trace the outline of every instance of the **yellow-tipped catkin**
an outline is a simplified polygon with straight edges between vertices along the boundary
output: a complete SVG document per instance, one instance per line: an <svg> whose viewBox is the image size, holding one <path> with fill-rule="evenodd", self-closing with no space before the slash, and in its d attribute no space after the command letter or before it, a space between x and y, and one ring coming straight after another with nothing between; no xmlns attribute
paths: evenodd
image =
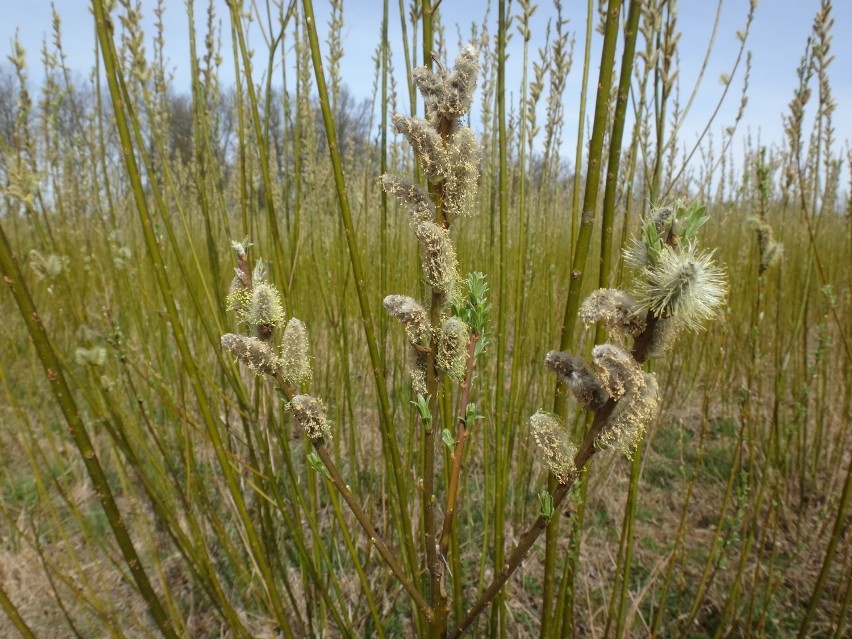
<svg viewBox="0 0 852 639"><path fill-rule="evenodd" d="M562 351L550 351L545 357L545 365L557 374L560 380L570 388L579 406L585 410L596 411L603 407L609 398L607 393L600 381L582 358Z"/></svg>
<svg viewBox="0 0 852 639"><path fill-rule="evenodd" d="M284 312L279 293L274 286L265 282L261 282L256 284L252 290L248 306L245 312L245 321L256 328L261 339L268 341L271 337L273 329L284 321Z"/></svg>
<svg viewBox="0 0 852 639"><path fill-rule="evenodd" d="M607 392L613 399L617 400L624 396L626 392L637 386L640 382L643 374L640 366L631 355L619 347L608 343L593 347L592 352L593 361L598 370L598 376Z"/></svg>
<svg viewBox="0 0 852 639"><path fill-rule="evenodd" d="M409 373L412 385L412 389L415 396L420 395L427 396L426 376L428 363L427 354L424 352L412 346L409 350L409 356L410 364Z"/></svg>
<svg viewBox="0 0 852 639"><path fill-rule="evenodd" d="M530 431L539 450L544 457L545 462L549 469L560 483L567 483L576 469L574 461L578 449L571 441L566 427L557 416L540 410L530 418Z"/></svg>
<svg viewBox="0 0 852 639"><path fill-rule="evenodd" d="M411 117L400 114L394 114L393 121L395 130L404 135L413 149L423 171L430 181L435 182L445 178L448 172L448 161L447 152L440 135L430 123L423 119Z"/></svg>
<svg viewBox="0 0 852 639"><path fill-rule="evenodd" d="M304 323L296 318L291 318L287 323L283 332L280 352L281 372L285 380L294 387L298 388L303 384L311 380L312 374L309 352L309 345L307 329Z"/></svg>
<svg viewBox="0 0 852 639"><path fill-rule="evenodd" d="M579 317L587 327L600 321L606 327L609 332L619 337L626 336L638 336L645 329L645 310L625 292L617 289L597 289L586 298L579 310Z"/></svg>
<svg viewBox="0 0 852 639"><path fill-rule="evenodd" d="M467 365L467 346L470 335L469 329L466 323L457 317L451 317L443 323L439 336L437 356L436 360L438 368L454 380L460 382L465 378Z"/></svg>
<svg viewBox="0 0 852 639"><path fill-rule="evenodd" d="M643 436L648 425L656 414L659 405L658 384L654 374L641 372L634 384L617 404L607 423L598 438L596 443L599 448L609 447L621 452L631 459L638 443Z"/></svg>
<svg viewBox="0 0 852 639"><path fill-rule="evenodd" d="M444 207L447 212L454 215L472 215L478 211L475 207L479 174L479 166L481 149L474 133L469 127L460 127L449 137L448 152L448 173L444 189Z"/></svg>
<svg viewBox="0 0 852 639"><path fill-rule="evenodd" d="M422 246L422 266L425 280L429 285L443 293L450 300L455 299L458 293L458 286L459 280L457 258L448 230L432 222L423 222L416 227L415 233Z"/></svg>
<svg viewBox="0 0 852 639"><path fill-rule="evenodd" d="M425 190L409 179L391 174L383 174L381 178L381 183L384 190L398 199L399 202L407 206L411 223L415 225L427 221L432 221L435 216L435 206L430 196Z"/></svg>
<svg viewBox="0 0 852 639"><path fill-rule="evenodd" d="M230 285L226 298L227 310L233 310L237 315L238 321L243 321L249 305L251 297L251 292L246 287L238 270Z"/></svg>
<svg viewBox="0 0 852 639"><path fill-rule="evenodd" d="M427 310L411 297L399 295L388 295L383 299L383 304L388 313L399 320L404 326L410 344L421 344L426 345L429 341L431 334L431 328Z"/></svg>
<svg viewBox="0 0 852 639"><path fill-rule="evenodd" d="M228 333L222 336L221 344L234 358L247 366L257 375L274 375L278 370L281 363L268 343L255 337Z"/></svg>
<svg viewBox="0 0 852 639"><path fill-rule="evenodd" d="M313 440L330 438L330 425L326 414L326 410L322 401L309 395L299 395L292 397L286 408L292 413L297 426L304 430L309 439Z"/></svg>

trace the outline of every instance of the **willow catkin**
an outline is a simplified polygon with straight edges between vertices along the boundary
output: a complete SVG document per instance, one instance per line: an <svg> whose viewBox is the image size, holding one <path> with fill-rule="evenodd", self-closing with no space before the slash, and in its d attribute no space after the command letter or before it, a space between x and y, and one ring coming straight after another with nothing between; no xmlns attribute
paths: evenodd
<svg viewBox="0 0 852 639"><path fill-rule="evenodd" d="M639 376L616 405L605 426L598 437L596 443L600 448L608 447L616 450L631 458L640 440L644 435L648 425L656 414L659 404L658 386L655 374L641 372Z"/></svg>
<svg viewBox="0 0 852 639"><path fill-rule="evenodd" d="M309 395L297 395L292 398L286 407L293 415L295 423L304 431L309 439L314 440L330 438L330 425L327 416L325 407L322 401Z"/></svg>
<svg viewBox="0 0 852 639"><path fill-rule="evenodd" d="M582 357L573 355L562 351L550 351L545 357L545 365L557 374L560 380L569 386L579 406L585 410L592 411L597 411L605 405L609 396L600 381Z"/></svg>
<svg viewBox="0 0 852 639"><path fill-rule="evenodd" d="M427 221L432 221L435 216L435 206L429 194L412 180L392 174L385 174L380 177L383 190L396 197L398 201L407 207L409 214L410 222L415 225Z"/></svg>
<svg viewBox="0 0 852 639"><path fill-rule="evenodd" d="M640 302L660 317L675 317L680 325L696 330L700 328L702 321L713 318L717 307L723 303L727 294L727 287L723 271L712 261L712 254L697 251L694 246L682 247L665 246L660 253L656 264L647 266L644 270L637 286Z"/></svg>
<svg viewBox="0 0 852 639"><path fill-rule="evenodd" d="M244 313L244 321L255 328L260 339L267 341L271 339L274 328L282 323L285 317L279 292L274 286L265 282L260 282L253 287L249 301Z"/></svg>
<svg viewBox="0 0 852 639"><path fill-rule="evenodd" d="M592 358L598 372L598 377L609 395L615 400L619 399L640 382L642 374L641 367L631 355L618 346L608 343L593 347L592 352Z"/></svg>
<svg viewBox="0 0 852 639"><path fill-rule="evenodd" d="M629 336L637 337L645 329L645 309L626 293L618 289L597 289L588 296L579 309L579 317L587 327L596 323L602 323L609 332L620 337Z"/></svg>
<svg viewBox="0 0 852 639"><path fill-rule="evenodd" d="M478 55L477 49L468 43L460 52L451 72L447 73L442 70L435 72L425 67L413 69L412 76L425 101L427 115L432 121L440 117L453 121L459 118L470 110L479 70Z"/></svg>
<svg viewBox="0 0 852 639"><path fill-rule="evenodd" d="M443 293L450 300L457 298L459 279L457 257L448 230L432 222L423 222L416 227L415 233L422 246L422 267L425 280L429 285Z"/></svg>
<svg viewBox="0 0 852 639"><path fill-rule="evenodd" d="M306 325L300 320L292 317L287 323L283 332L280 351L281 372L285 380L296 389L311 380L312 374L310 359L310 350Z"/></svg>
<svg viewBox="0 0 852 639"><path fill-rule="evenodd" d="M459 382L465 378L467 366L467 346L470 335L469 329L466 323L457 317L450 317L442 325L438 341L438 350L436 359L437 367L452 379Z"/></svg>
<svg viewBox="0 0 852 639"><path fill-rule="evenodd" d="M439 133L430 123L425 120L400 114L394 114L392 119L395 130L405 137L413 149L423 171L430 181L436 182L445 178L448 172L448 164L447 151Z"/></svg>
<svg viewBox="0 0 852 639"><path fill-rule="evenodd" d="M572 473L576 470L574 460L577 453L577 448L571 441L566 428L558 416L540 410L530 417L530 431L538 449L543 456L546 465L560 483L566 483L570 480Z"/></svg>
<svg viewBox="0 0 852 639"><path fill-rule="evenodd" d="M408 339L411 344L428 344L431 334L431 327L426 309L413 298L401 295L388 295L383 299L383 304L388 313L400 321L403 325Z"/></svg>
<svg viewBox="0 0 852 639"><path fill-rule="evenodd" d="M268 343L255 337L228 333L221 337L221 344L234 358L247 366L257 375L275 375L281 363Z"/></svg>
<svg viewBox="0 0 852 639"><path fill-rule="evenodd" d="M444 187L444 207L447 213L460 216L471 215L477 213L476 202L481 149L474 133L469 127L459 127L449 138L447 151L448 173Z"/></svg>

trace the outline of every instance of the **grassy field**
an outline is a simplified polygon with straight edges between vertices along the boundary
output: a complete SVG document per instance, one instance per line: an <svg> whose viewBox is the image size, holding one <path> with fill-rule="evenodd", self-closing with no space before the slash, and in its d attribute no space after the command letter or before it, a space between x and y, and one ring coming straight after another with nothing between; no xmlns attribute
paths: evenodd
<svg viewBox="0 0 852 639"><path fill-rule="evenodd" d="M378 42L370 102L360 106L340 77L345 28L342 0L334 0L327 40L318 43L310 1L191 14L192 87L172 86L159 30L148 52L136 5L93 1L99 66L86 82L64 67L59 22L42 58L48 78L41 87L29 82L34 55L15 45L0 77L0 266L6 284L0 298L0 606L0 635L32 637L364 637L451 636L550 637L847 637L852 630L852 274L852 186L839 183L852 158L833 132L836 104L830 86L831 2L820 3L799 69L786 70L796 90L785 110L782 141L765 149L750 137L734 146L735 121L719 141L681 142L677 6L664 0L593 3L572 44L559 21L547 41L529 28L531 2L495 3L497 19L477 31L471 43L479 66L472 117L429 111L441 145L450 145L470 119L482 160L433 176L418 136L395 135L393 114L425 115L412 70L436 51L435 78L461 78L464 60L445 59L452 27L424 0L404 14L404 42ZM633 357L659 386L659 408L623 453L601 445L617 400L583 411L543 362L554 348L590 358L616 331L579 321L580 303L597 288L641 289L649 274L623 259L633 239L642 247L660 209L694 211L701 205L710 217L695 239L726 272L727 297L698 331L682 330L664 358ZM280 291L282 314L306 325L312 375L257 375L221 346L223 334L261 335L278 322L235 303L232 289L265 281ZM453 244L460 274L483 272L485 289L462 299L430 274L423 224L381 186L388 172L429 187L430 213ZM382 302L390 293L415 297L436 329L451 315L463 318L478 350L455 376L442 361L437 330L423 339L419 355ZM563 477L530 431L541 408L562 424L557 436L582 463ZM590 93L570 98L580 113L576 153L566 150L565 79L569 73L589 75ZM328 432L307 438L297 399L304 392L324 402ZM505 53L509 45L526 70L519 86L506 86ZM247 41L247 12L271 34L268 43ZM747 67L748 15L731 93ZM662 250L686 250L690 235L672 231ZM452 207L456 177L470 210ZM238 69L235 86L223 86L223 65ZM399 10L384 0L384 21L399 20ZM393 67L406 70L407 85L397 87Z"/></svg>

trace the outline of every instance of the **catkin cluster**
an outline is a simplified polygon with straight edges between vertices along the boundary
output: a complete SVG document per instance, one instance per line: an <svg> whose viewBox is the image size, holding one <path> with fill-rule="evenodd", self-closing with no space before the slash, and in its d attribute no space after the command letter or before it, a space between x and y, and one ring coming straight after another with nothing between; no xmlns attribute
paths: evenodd
<svg viewBox="0 0 852 639"><path fill-rule="evenodd" d="M298 390L312 379L312 370L307 326L296 317L286 319L280 294L276 287L267 281L263 263L260 259L250 275L248 270L247 241L231 243L237 254L238 266L227 297L228 309L234 311L238 322L247 326L253 334L227 333L221 337L221 346L237 360L257 375L274 377L288 395L294 395L287 406L297 424L313 440L330 438L330 429L324 405L320 400L307 395L297 395ZM275 329L284 326L279 345L275 346Z"/></svg>
<svg viewBox="0 0 852 639"><path fill-rule="evenodd" d="M653 210L639 236L634 238L625 253L625 261L639 271L633 296L619 289L597 289L583 302L579 310L579 317L586 326L602 325L613 341L594 346L591 353L591 367L582 357L559 351L550 351L544 363L569 387L580 408L594 412L606 410L606 421L594 442L598 448L610 447L630 457L659 407L659 391L655 374L642 371L642 363L650 358L662 356L670 347L679 332L684 329L698 330L705 321L713 318L726 297L727 287L723 271L715 264L710 253L700 251L697 246L697 232L707 219L703 207L677 204ZM540 445L543 418L539 412L534 418L533 436ZM757 227L761 248L773 242L765 228ZM625 350L621 345L629 338L633 338L633 351Z"/></svg>
<svg viewBox="0 0 852 639"><path fill-rule="evenodd" d="M470 329L462 319L450 315L447 311L461 299L461 281L455 249L449 231L450 224L454 219L475 213L481 148L472 130L461 122L461 117L469 111L478 74L478 51L468 44L460 53L452 70L420 68L414 70L413 78L426 104L426 119L399 114L393 115L393 127L409 144L427 183L424 187L407 178L391 174L381 176L381 186L407 209L414 234L420 245L422 275L441 307L441 325L431 326L428 312L414 298L398 295L387 296L384 300L385 310L403 324L411 350L411 380L416 393L425 394L429 353L434 353L435 375L444 374L460 382L464 378Z"/></svg>

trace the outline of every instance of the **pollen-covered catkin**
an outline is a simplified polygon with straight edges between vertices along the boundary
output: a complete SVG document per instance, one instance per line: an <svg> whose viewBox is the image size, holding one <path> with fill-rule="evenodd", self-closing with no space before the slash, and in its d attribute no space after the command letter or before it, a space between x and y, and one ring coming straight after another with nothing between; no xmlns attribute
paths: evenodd
<svg viewBox="0 0 852 639"><path fill-rule="evenodd" d="M287 323L283 332L280 352L281 372L286 382L296 388L311 380L312 373L309 353L310 352L307 329L304 323L296 318L291 318Z"/></svg>
<svg viewBox="0 0 852 639"><path fill-rule="evenodd" d="M243 277L239 270L235 269L237 273L230 284L226 298L227 310L231 310L235 311L238 321L243 321L247 312L251 297L251 292L246 286L243 280Z"/></svg>
<svg viewBox="0 0 852 639"><path fill-rule="evenodd" d="M444 81L446 92L438 102L436 108L439 114L448 119L457 119L470 110L479 68L477 48L468 43L460 52L454 64L453 70Z"/></svg>
<svg viewBox="0 0 852 639"><path fill-rule="evenodd" d="M607 392L582 357L572 355L562 351L550 351L545 357L545 365L557 374L560 380L570 388L579 406L585 410L596 411L603 407L609 398Z"/></svg>
<svg viewBox="0 0 852 639"><path fill-rule="evenodd" d="M456 253L447 230L432 222L423 222L416 227L415 233L422 246L422 266L425 280L429 285L443 293L450 300L455 299L458 293L458 283L459 279Z"/></svg>
<svg viewBox="0 0 852 639"><path fill-rule="evenodd" d="M408 339L411 344L427 344L430 338L431 328L427 310L411 297L400 295L388 295L383 299L383 304L388 313L399 320L403 325Z"/></svg>
<svg viewBox="0 0 852 639"><path fill-rule="evenodd" d="M271 339L273 329L284 321L284 312L279 293L274 286L265 282L260 282L253 287L248 306L245 312L245 321L256 328L258 332L258 337L265 341Z"/></svg>
<svg viewBox="0 0 852 639"><path fill-rule="evenodd" d="M281 363L268 343L257 338L238 334L227 333L221 337L221 344L234 358L247 366L257 375L274 375L278 370Z"/></svg>
<svg viewBox="0 0 852 639"><path fill-rule="evenodd" d="M600 321L606 327L609 332L619 336L631 336L635 337L642 333L645 327L644 309L626 293L618 289L597 289L588 296L579 309L579 317L587 327Z"/></svg>
<svg viewBox="0 0 852 639"><path fill-rule="evenodd" d="M617 404L597 440L596 445L601 448L608 447L619 451L631 458L648 425L654 417L659 405L658 385L655 374L641 372L640 376L626 394Z"/></svg>
<svg viewBox="0 0 852 639"><path fill-rule="evenodd" d="M425 101L427 117L433 122L439 117L454 121L470 110L479 70L478 55L477 49L469 43L460 52L454 64L453 70L445 76L443 71L436 73L425 67L413 69L412 76Z"/></svg>
<svg viewBox="0 0 852 639"><path fill-rule="evenodd" d="M728 292L723 271L713 262L711 253L699 253L693 245L685 248L665 246L660 253L656 264L645 268L637 288L641 303L660 317L675 317L680 325L697 330L701 328L702 321L713 318L717 307L723 303Z"/></svg>
<svg viewBox="0 0 852 639"><path fill-rule="evenodd" d="M427 192L411 180L391 174L384 174L381 178L381 183L384 191L396 197L399 202L407 206L411 223L415 225L425 221L433 221L435 214L435 205Z"/></svg>
<svg viewBox="0 0 852 639"><path fill-rule="evenodd" d="M424 173L432 182L436 182L446 177L447 173L447 152L440 135L430 123L423 119L411 117L400 114L394 114L393 121L395 130L404 135L412 147Z"/></svg>
<svg viewBox="0 0 852 639"><path fill-rule="evenodd" d="M443 323L439 336L437 357L436 359L438 368L445 373L452 379L459 382L465 378L467 363L467 345L470 334L467 324L457 317L451 317Z"/></svg>
<svg viewBox="0 0 852 639"><path fill-rule="evenodd" d="M598 370L598 376L609 395L616 400L620 399L625 393L638 385L642 376L641 367L631 355L619 347L609 343L605 343L594 347L592 351L593 361Z"/></svg>
<svg viewBox="0 0 852 639"><path fill-rule="evenodd" d="M540 410L530 417L530 430L538 449L544 457L545 462L549 469L560 483L567 483L575 469L574 459L577 453L577 448L570 440L566 427L557 416Z"/></svg>
<svg viewBox="0 0 852 639"><path fill-rule="evenodd" d="M426 353L412 346L409 349L409 373L412 385L412 389L415 396L420 395L426 396L427 392L426 381L426 377L428 362L428 358Z"/></svg>
<svg viewBox="0 0 852 639"><path fill-rule="evenodd" d="M313 440L330 438L330 428L325 407L322 401L309 395L297 395L292 398L286 407L293 415L296 424L304 430L309 439Z"/></svg>
<svg viewBox="0 0 852 639"><path fill-rule="evenodd" d="M475 135L469 127L460 127L449 137L448 152L448 174L444 189L444 207L447 212L454 215L472 215L477 212L475 206L479 173L479 166L481 150Z"/></svg>

